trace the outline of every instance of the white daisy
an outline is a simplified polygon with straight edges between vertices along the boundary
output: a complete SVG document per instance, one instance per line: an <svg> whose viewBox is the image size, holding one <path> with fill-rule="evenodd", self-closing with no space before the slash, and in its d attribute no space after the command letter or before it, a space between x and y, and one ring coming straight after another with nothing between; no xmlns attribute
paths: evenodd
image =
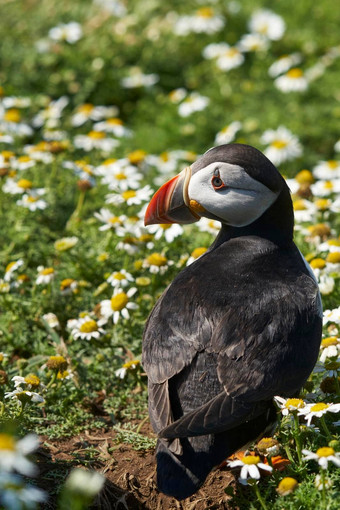
<svg viewBox="0 0 340 510"><path fill-rule="evenodd" d="M101 208L99 212L95 212L94 215L99 221L103 223L99 228L100 231L105 231L111 229L116 229L118 225L123 225L127 218L125 215L117 216L112 213L109 209L105 208Z"/></svg>
<svg viewBox="0 0 340 510"><path fill-rule="evenodd" d="M304 199L294 199L293 202L294 216L296 223L310 222L314 221L317 213L317 208L314 202Z"/></svg>
<svg viewBox="0 0 340 510"><path fill-rule="evenodd" d="M274 78L288 71L291 67L296 66L301 63L302 58L300 53L295 53L288 55L283 55L270 66L268 70L269 75Z"/></svg>
<svg viewBox="0 0 340 510"><path fill-rule="evenodd" d="M9 282L12 278L14 272L18 270L24 263L25 262L21 259L16 260L18 261L11 262L6 266L5 271L4 280L5 282Z"/></svg>
<svg viewBox="0 0 340 510"><path fill-rule="evenodd" d="M217 67L223 71L228 71L234 68L236 68L242 65L245 59L239 48L235 46L231 46L226 49L222 54L217 57L216 62Z"/></svg>
<svg viewBox="0 0 340 510"><path fill-rule="evenodd" d="M305 408L307 404L301 399L297 398L290 398L286 399L282 397L278 396L275 396L274 399L275 403L280 407L281 412L283 416L287 416L290 412L293 412Z"/></svg>
<svg viewBox="0 0 340 510"><path fill-rule="evenodd" d="M24 137L33 135L33 129L27 124L21 121L21 114L19 110L14 108L5 110L0 103L0 131L10 135L12 134L15 136Z"/></svg>
<svg viewBox="0 0 340 510"><path fill-rule="evenodd" d="M40 198L40 193L37 192L40 190L31 190L33 191L28 194L24 194L21 199L17 200L16 203L18 205L28 209L33 212L37 210L44 210L48 205L46 201Z"/></svg>
<svg viewBox="0 0 340 510"><path fill-rule="evenodd" d="M124 269L119 270L121 271L116 271L110 274L110 276L105 280L109 283L115 288L125 287L129 285L130 285L130 283L134 281L134 280L133 276Z"/></svg>
<svg viewBox="0 0 340 510"><path fill-rule="evenodd" d="M260 480L260 473L259 469L266 470L264 471L272 472L273 468L267 464L262 463L259 456L248 455L243 457L242 460L228 461L228 465L230 468L241 467L241 470L239 480L243 485L247 485L249 480Z"/></svg>
<svg viewBox="0 0 340 510"><path fill-rule="evenodd" d="M324 295L328 295L332 293L334 289L335 285L335 279L330 276L321 274L318 281L319 289L321 294Z"/></svg>
<svg viewBox="0 0 340 510"><path fill-rule="evenodd" d="M149 232L154 235L155 239L158 240L164 236L167 243L171 243L176 237L180 236L183 232L183 227L178 224L157 224L155 225L151 225L148 229Z"/></svg>
<svg viewBox="0 0 340 510"><path fill-rule="evenodd" d="M235 138L237 132L242 128L242 124L238 121L233 121L235 122L232 122L217 133L214 141L215 145L219 145L231 143Z"/></svg>
<svg viewBox="0 0 340 510"><path fill-rule="evenodd" d="M142 188L137 190L129 189L120 193L114 193L106 195L105 199L106 203L115 205L119 205L125 202L128 206L133 205L139 205L149 200L154 191L147 185Z"/></svg>
<svg viewBox="0 0 340 510"><path fill-rule="evenodd" d="M93 127L94 131L103 131L107 133L110 133L117 137L128 137L132 135L132 131L125 127L121 119L112 117L100 122L95 123Z"/></svg>
<svg viewBox="0 0 340 510"><path fill-rule="evenodd" d="M52 40L57 41L65 41L71 44L73 44L80 40L83 34L82 28L80 24L76 22L70 22L68 23L61 23L54 27L49 30L48 35Z"/></svg>
<svg viewBox="0 0 340 510"><path fill-rule="evenodd" d="M81 134L75 136L74 140L74 144L76 148L82 149L88 152L94 149L100 150L104 152L110 152L119 145L119 141L115 139L106 137L105 133L97 131L91 131L85 135Z"/></svg>
<svg viewBox="0 0 340 510"><path fill-rule="evenodd" d="M328 462L333 463L336 467L340 467L340 453L335 453L334 449L330 447L322 447L317 450L316 453L310 451L306 449L303 449L302 452L304 455L304 460L316 460L321 468L325 471L328 467Z"/></svg>
<svg viewBox="0 0 340 510"><path fill-rule="evenodd" d="M250 19L249 23L249 27L250 31L260 34L271 40L275 41L281 39L285 31L285 23L282 17L270 10L265 9L261 9L254 12Z"/></svg>
<svg viewBox="0 0 340 510"><path fill-rule="evenodd" d="M25 508L30 509L38 508L39 504L45 502L47 499L47 494L43 491L34 486L27 484L25 480L20 476L15 475L11 473L2 472L0 475L0 502L3 506L3 508L17 510Z"/></svg>
<svg viewBox="0 0 340 510"><path fill-rule="evenodd" d="M328 404L321 402L314 404L306 404L306 406L298 411L298 414L304 416L307 422L308 427L309 426L313 417L321 417L325 414L329 412L336 413L340 412L340 404Z"/></svg>
<svg viewBox="0 0 340 510"><path fill-rule="evenodd" d="M4 433L0 433L0 467L3 472L7 472L16 471L26 476L33 476L37 474L37 466L27 459L27 455L33 453L39 446L39 438L34 434L27 434L24 438L17 440L11 435Z"/></svg>
<svg viewBox="0 0 340 510"><path fill-rule="evenodd" d="M87 340L91 340L93 338L98 340L101 336L105 334L105 330L100 327L99 322L93 319L89 316L86 316L79 319L74 323L72 325L71 335L72 335L74 339L78 339L78 338Z"/></svg>
<svg viewBox="0 0 340 510"><path fill-rule="evenodd" d="M37 393L32 391L24 390L20 387L17 387L14 391L5 393L5 398L9 398L11 399L18 400L21 406L23 406L28 402L40 403L44 403L45 401L43 397Z"/></svg>
<svg viewBox="0 0 340 510"><path fill-rule="evenodd" d="M77 127L83 125L87 120L96 121L100 121L107 118L112 117L118 114L118 108L115 106L96 106L90 103L86 103L77 107L75 113L71 117L71 122L72 126Z"/></svg>
<svg viewBox="0 0 340 510"><path fill-rule="evenodd" d="M313 168L312 172L315 178L320 179L333 181L331 180L340 178L340 161L334 160L329 160L327 161L321 161Z"/></svg>
<svg viewBox="0 0 340 510"><path fill-rule="evenodd" d="M46 285L50 283L51 283L55 276L55 272L54 268L50 267L38 266L37 271L38 269L38 275L36 279L36 284L39 285Z"/></svg>
<svg viewBox="0 0 340 510"><path fill-rule="evenodd" d="M151 254L145 259L143 263L143 267L147 269L152 273L155 274L159 273L160 274L164 274L168 269L170 265L173 265L173 261L168 260L163 254L154 252L156 253Z"/></svg>
<svg viewBox="0 0 340 510"><path fill-rule="evenodd" d="M239 42L237 43L237 47L243 52L249 52L266 51L269 46L267 38L261 34L257 33L252 33L250 34L244 34L241 38Z"/></svg>
<svg viewBox="0 0 340 510"><path fill-rule="evenodd" d="M28 191L33 189L33 182L30 180L23 178L16 180L12 178L8 178L4 184L2 188L2 189L4 193L15 194L20 194L27 193Z"/></svg>
<svg viewBox="0 0 340 510"><path fill-rule="evenodd" d="M100 313L103 318L101 323L106 323L112 316L113 323L116 324L118 323L120 317L122 317L129 320L130 316L129 310L135 310L139 307L137 304L130 301L130 298L137 292L137 288L130 288L126 293L122 288L116 287L113 295L110 300L103 300L100 304Z"/></svg>
<svg viewBox="0 0 340 510"><path fill-rule="evenodd" d="M331 310L328 309L323 312L323 325L328 324L326 323L332 322L330 323L340 324L340 305L339 307Z"/></svg>
<svg viewBox="0 0 340 510"><path fill-rule="evenodd" d="M318 250L321 252L339 253L340 251L340 238L338 239L329 239L326 241L325 241L318 246Z"/></svg>
<svg viewBox="0 0 340 510"><path fill-rule="evenodd" d="M265 149L264 153L275 165L279 165L284 162L294 159L302 155L302 148L297 137L283 125L274 130L270 129L264 132L261 137L261 143L270 145Z"/></svg>
<svg viewBox="0 0 340 510"><path fill-rule="evenodd" d="M187 95L187 91L186 89L181 87L173 90L169 93L169 98L172 103L177 104L183 100L186 96Z"/></svg>
<svg viewBox="0 0 340 510"><path fill-rule="evenodd" d="M321 343L321 349L320 362L324 363L328 358L336 358L339 356L340 352L340 339L335 336L331 337L328 337L323 339Z"/></svg>
<svg viewBox="0 0 340 510"><path fill-rule="evenodd" d="M299 68L291 68L287 73L282 75L275 79L274 83L277 88L281 91L285 93L294 92L302 92L308 89L308 81L304 75L302 70Z"/></svg>
<svg viewBox="0 0 340 510"><path fill-rule="evenodd" d="M213 34L222 30L225 25L225 20L222 16L215 14L213 8L206 6L208 7L203 7L197 10L195 14L179 16L176 21L173 29L175 34L181 36L186 36L191 33L200 33Z"/></svg>
<svg viewBox="0 0 340 510"><path fill-rule="evenodd" d="M311 190L314 196L321 197L326 197L332 194L333 193L340 193L340 178L336 179L330 180L319 180L311 185Z"/></svg>
<svg viewBox="0 0 340 510"><path fill-rule="evenodd" d="M159 76L154 73L148 74L144 74L139 67L131 67L130 70L129 75L121 80L121 85L125 88L151 87L152 86L159 81Z"/></svg>
<svg viewBox="0 0 340 510"><path fill-rule="evenodd" d="M27 155L25 155L17 158L13 158L11 165L13 169L22 171L34 167L36 163L34 159L33 159Z"/></svg>
<svg viewBox="0 0 340 510"><path fill-rule="evenodd" d="M54 328L59 328L60 326L59 320L55 314L51 312L42 315L42 319L47 322L48 326L53 329Z"/></svg>
<svg viewBox="0 0 340 510"><path fill-rule="evenodd" d="M34 127L40 127L44 126L46 128L52 129L58 126L64 109L68 104L69 100L66 96L62 96L56 100L49 102L46 107L42 110L33 118L32 123Z"/></svg>
<svg viewBox="0 0 340 510"><path fill-rule="evenodd" d="M116 189L126 191L129 189L133 189L134 190L140 187L140 182L143 178L143 176L134 165L129 164L127 160L123 159L106 165L102 165L96 170L101 171L103 176L102 179L102 183L107 185L110 190ZM105 174L103 174L103 167L105 167Z"/></svg>
<svg viewBox="0 0 340 510"><path fill-rule="evenodd" d="M184 101L178 106L178 112L181 117L187 117L191 115L191 114L195 112L204 110L208 105L211 100L207 97L203 96L196 92L192 92L192 93L188 95Z"/></svg>

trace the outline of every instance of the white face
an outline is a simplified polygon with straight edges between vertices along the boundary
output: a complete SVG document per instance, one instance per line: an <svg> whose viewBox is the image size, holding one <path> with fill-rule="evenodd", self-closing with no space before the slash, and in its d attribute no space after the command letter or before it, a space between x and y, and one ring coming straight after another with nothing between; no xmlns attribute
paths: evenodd
<svg viewBox="0 0 340 510"><path fill-rule="evenodd" d="M276 200L278 193L274 192L258 181L249 176L243 168L237 165L230 164L223 162L214 162L192 175L189 184L188 191L189 199L195 201L208 212L221 219L221 221L229 225L239 227L248 225L260 217L269 206ZM204 216L204 212L199 212L200 216Z"/></svg>

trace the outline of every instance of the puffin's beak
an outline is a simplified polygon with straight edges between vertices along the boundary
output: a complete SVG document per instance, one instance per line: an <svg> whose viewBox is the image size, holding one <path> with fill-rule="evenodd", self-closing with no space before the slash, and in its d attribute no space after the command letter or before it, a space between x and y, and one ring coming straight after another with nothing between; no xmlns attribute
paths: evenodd
<svg viewBox="0 0 340 510"><path fill-rule="evenodd" d="M146 211L144 221L145 225L174 223L189 224L197 221L201 218L189 207L188 187L191 176L191 168L187 167L179 174L168 181L155 193L150 202Z"/></svg>

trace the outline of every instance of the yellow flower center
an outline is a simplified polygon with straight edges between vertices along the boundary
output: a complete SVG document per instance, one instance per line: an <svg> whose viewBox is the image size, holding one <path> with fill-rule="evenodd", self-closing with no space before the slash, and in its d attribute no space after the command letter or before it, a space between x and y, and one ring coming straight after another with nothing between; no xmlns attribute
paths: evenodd
<svg viewBox="0 0 340 510"><path fill-rule="evenodd" d="M287 408L293 407L296 409L303 408L305 405L304 401L301 399L293 398L287 399L285 406Z"/></svg>
<svg viewBox="0 0 340 510"><path fill-rule="evenodd" d="M89 103L86 103L78 107L77 111L80 113L86 114L90 114L93 109L94 109L94 105Z"/></svg>
<svg viewBox="0 0 340 510"><path fill-rule="evenodd" d="M338 344L338 340L337 337L326 337L328 338L324 338L321 343L321 346L324 348L334 345L336 345Z"/></svg>
<svg viewBox="0 0 340 510"><path fill-rule="evenodd" d="M231 58L239 54L240 53L238 49L234 47L231 47L233 48L229 48L225 53L226 58L227 57L231 57Z"/></svg>
<svg viewBox="0 0 340 510"><path fill-rule="evenodd" d="M59 356L57 355L55 356L50 356L50 357L46 364L49 369L59 370L61 371L65 370L67 366L67 362L65 358L63 356Z"/></svg>
<svg viewBox="0 0 340 510"><path fill-rule="evenodd" d="M29 196L26 198L27 202L33 203L38 201L38 198L37 197Z"/></svg>
<svg viewBox="0 0 340 510"><path fill-rule="evenodd" d="M98 330L98 326L96 321L92 319L90 319L86 321L79 327L79 331L83 333L89 333L94 332Z"/></svg>
<svg viewBox="0 0 340 510"><path fill-rule="evenodd" d="M141 150L136 150L127 155L129 160L132 164L137 164L141 162L145 159L146 153L145 151Z"/></svg>
<svg viewBox="0 0 340 510"><path fill-rule="evenodd" d="M31 189L33 184L32 183L31 181L23 178L18 180L17 184L20 188L27 189Z"/></svg>
<svg viewBox="0 0 340 510"><path fill-rule="evenodd" d="M123 198L123 199L127 201L128 200L131 198L137 197L136 196L136 191L134 190L126 190L128 191L124 191L121 195Z"/></svg>
<svg viewBox="0 0 340 510"><path fill-rule="evenodd" d="M110 158L106 160L101 164L107 166L112 164L116 162L118 160L114 158Z"/></svg>
<svg viewBox="0 0 340 510"><path fill-rule="evenodd" d="M73 247L79 241L77 240L79 239L70 237L71 238L63 238L56 241L55 240L54 247L59 251L65 251Z"/></svg>
<svg viewBox="0 0 340 510"><path fill-rule="evenodd" d="M167 258L164 256L158 253L154 253L150 255L149 255L146 260L149 265L157 266L160 267L166 265L167 261Z"/></svg>
<svg viewBox="0 0 340 510"><path fill-rule="evenodd" d="M115 174L115 176L114 176L116 180L126 180L127 178L126 174L122 172L118 172L120 173Z"/></svg>
<svg viewBox="0 0 340 510"><path fill-rule="evenodd" d="M34 374L30 374L26 376L25 379L26 384L30 385L34 388L35 388L39 387L40 383L40 381L39 377Z"/></svg>
<svg viewBox="0 0 340 510"><path fill-rule="evenodd" d="M9 435L4 433L0 433L0 451L2 450L6 450L15 451L16 449L16 445L15 441L12 436Z"/></svg>
<svg viewBox="0 0 340 510"><path fill-rule="evenodd" d="M128 295L124 292L120 292L111 298L111 307L114 312L120 311L125 308L129 300Z"/></svg>
<svg viewBox="0 0 340 510"><path fill-rule="evenodd" d="M123 273L119 272L115 272L114 274L113 272L113 278L120 281L126 279L126 277Z"/></svg>
<svg viewBox="0 0 340 510"><path fill-rule="evenodd" d="M323 448L319 448L316 453L318 456L319 457L327 457L333 455L335 453L333 448L329 447L321 447Z"/></svg>
<svg viewBox="0 0 340 510"><path fill-rule="evenodd" d="M172 225L173 224L160 224L160 227L164 230L165 230L169 229Z"/></svg>
<svg viewBox="0 0 340 510"><path fill-rule="evenodd" d="M62 371L58 371L57 375L57 379L62 380L66 378L69 374L69 371L68 370L64 370Z"/></svg>
<svg viewBox="0 0 340 510"><path fill-rule="evenodd" d="M123 368L130 369L135 369L140 365L140 361L138 360L132 360L128 362L126 362L123 366Z"/></svg>
<svg viewBox="0 0 340 510"><path fill-rule="evenodd" d="M326 261L335 264L340 263L340 252L331 252L333 253L329 253L326 258Z"/></svg>
<svg viewBox="0 0 340 510"><path fill-rule="evenodd" d="M301 69L299 68L291 68L287 73L287 77L294 79L297 79L302 77L303 75L303 73Z"/></svg>
<svg viewBox="0 0 340 510"><path fill-rule="evenodd" d="M123 123L121 119L117 118L108 118L106 122L110 125L123 125Z"/></svg>
<svg viewBox="0 0 340 510"><path fill-rule="evenodd" d="M327 161L327 164L330 169L335 170L338 166L338 161L334 160L331 160Z"/></svg>
<svg viewBox="0 0 340 510"><path fill-rule="evenodd" d="M329 245L331 246L335 246L340 247L340 239L330 239L328 242Z"/></svg>
<svg viewBox="0 0 340 510"><path fill-rule="evenodd" d="M146 243L152 240L153 238L151 234L143 234L139 237L139 241L145 243Z"/></svg>
<svg viewBox="0 0 340 510"><path fill-rule="evenodd" d="M21 163L30 162L31 160L30 156L24 155L19 157L18 156L17 161Z"/></svg>
<svg viewBox="0 0 340 510"><path fill-rule="evenodd" d="M67 279L63 279L60 284L60 289L63 290L64 290L72 285L75 281L74 279L70 278L65 278Z"/></svg>
<svg viewBox="0 0 340 510"><path fill-rule="evenodd" d="M168 152L164 152L160 154L160 159L164 162L165 162L169 161L169 156Z"/></svg>
<svg viewBox="0 0 340 510"><path fill-rule="evenodd" d="M114 216L113 216L109 218L108 221L109 223L114 224L121 223L120 219L118 218L120 217Z"/></svg>
<svg viewBox="0 0 340 510"><path fill-rule="evenodd" d="M285 148L288 144L288 142L283 140L274 140L271 144L271 146L275 148L280 150L281 149Z"/></svg>
<svg viewBox="0 0 340 510"><path fill-rule="evenodd" d="M196 259L202 255L207 251L207 248L205 247L197 247L196 250L195 248L191 254L191 258L192 256L195 260Z"/></svg>
<svg viewBox="0 0 340 510"><path fill-rule="evenodd" d="M324 403L318 403L314 405L310 408L311 413L312 412L317 412L325 410L329 408L329 405Z"/></svg>
<svg viewBox="0 0 340 510"><path fill-rule="evenodd" d="M321 258L316 258L310 261L310 266L314 269L323 269L326 265L326 261Z"/></svg>
<svg viewBox="0 0 340 510"><path fill-rule="evenodd" d="M105 134L104 132L94 131L90 131L87 136L90 138L95 140L100 139L104 139L106 135Z"/></svg>
<svg viewBox="0 0 340 510"><path fill-rule="evenodd" d="M327 199L319 199L315 201L315 204L317 208L323 210L328 209L329 205L330 205L330 201Z"/></svg>
<svg viewBox="0 0 340 510"><path fill-rule="evenodd" d="M199 17L208 18L212 18L214 14L214 12L212 8L210 7L203 7L197 10L197 14Z"/></svg>
<svg viewBox="0 0 340 510"><path fill-rule="evenodd" d="M4 119L5 121L17 123L20 122L21 118L21 116L19 110L15 109L9 109L4 115Z"/></svg>
<svg viewBox="0 0 340 510"><path fill-rule="evenodd" d="M308 183L306 184L311 184L314 182L314 178L311 172L310 171L305 169L306 170L302 170L296 175L295 179L299 184L303 184Z"/></svg>
<svg viewBox="0 0 340 510"><path fill-rule="evenodd" d="M289 477L284 477L280 482L277 489L278 493L283 496L291 493L295 490L298 485L298 481L293 478Z"/></svg>
<svg viewBox="0 0 340 510"><path fill-rule="evenodd" d="M323 184L324 189L332 190L333 188L334 187L332 182L330 181L325 181Z"/></svg>
<svg viewBox="0 0 340 510"><path fill-rule="evenodd" d="M14 153L11 151L7 151L5 150L0 153L4 160L7 162L14 156Z"/></svg>
<svg viewBox="0 0 340 510"><path fill-rule="evenodd" d="M15 260L14 262L10 262L6 267L5 271L6 273L11 270L11 268L16 264Z"/></svg>
<svg viewBox="0 0 340 510"><path fill-rule="evenodd" d="M51 267L47 267L49 268L45 268L40 271L40 275L49 275L54 273L54 269Z"/></svg>
<svg viewBox="0 0 340 510"><path fill-rule="evenodd" d="M251 465L258 464L260 461L260 457L258 456L253 456L249 455L242 458L242 462L247 465Z"/></svg>

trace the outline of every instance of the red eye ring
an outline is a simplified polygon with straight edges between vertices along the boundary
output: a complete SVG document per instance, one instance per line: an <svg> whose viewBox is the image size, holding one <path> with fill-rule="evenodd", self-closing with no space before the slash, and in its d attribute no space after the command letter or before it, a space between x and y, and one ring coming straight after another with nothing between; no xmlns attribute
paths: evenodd
<svg viewBox="0 0 340 510"><path fill-rule="evenodd" d="M226 186L223 181L220 177L215 175L216 176L213 176L211 181L212 185L215 190L219 190L225 188Z"/></svg>

